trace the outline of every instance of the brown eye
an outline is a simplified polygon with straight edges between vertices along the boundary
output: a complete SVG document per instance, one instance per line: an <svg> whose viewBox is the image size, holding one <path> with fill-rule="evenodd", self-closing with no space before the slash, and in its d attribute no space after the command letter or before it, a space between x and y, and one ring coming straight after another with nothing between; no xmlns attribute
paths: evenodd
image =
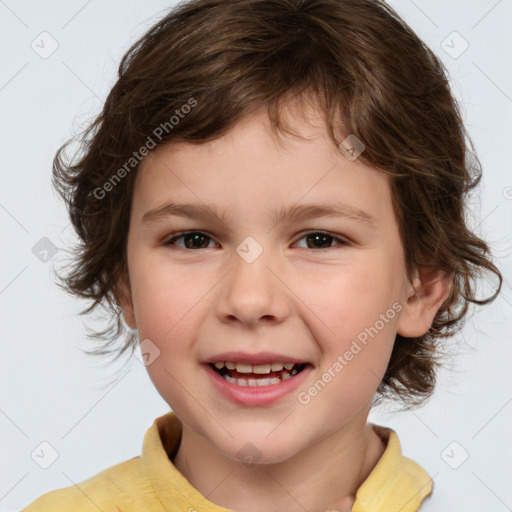
<svg viewBox="0 0 512 512"><path fill-rule="evenodd" d="M348 243L338 237L333 236L328 233L317 231L319 232L314 232L306 233L300 240L306 239L306 249L327 249L333 247L331 242L335 241L338 243L335 245L348 245Z"/></svg>
<svg viewBox="0 0 512 512"><path fill-rule="evenodd" d="M202 232L198 231L191 231L187 232L184 232L173 237L167 240L164 245L178 245L179 247L183 247L187 249L203 249L208 248L209 243L213 240L209 236ZM175 242L183 238L184 245L178 244Z"/></svg>
<svg viewBox="0 0 512 512"><path fill-rule="evenodd" d="M323 248L330 247L333 237L320 233L318 234L313 234L307 235L306 240L307 238L308 244L308 248ZM311 244L308 243L311 242Z"/></svg>

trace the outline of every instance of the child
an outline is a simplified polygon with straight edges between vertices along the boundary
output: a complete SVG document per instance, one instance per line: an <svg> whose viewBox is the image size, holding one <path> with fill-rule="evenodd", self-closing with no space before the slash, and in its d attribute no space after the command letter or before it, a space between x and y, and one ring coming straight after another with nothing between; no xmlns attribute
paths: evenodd
<svg viewBox="0 0 512 512"><path fill-rule="evenodd" d="M193 0L176 7L127 52L120 65L119 79L107 98L103 112L84 134L84 153L78 162L66 165L59 149L54 164L54 179L81 240L76 263L64 281L71 292L111 308L113 324L98 336L112 341L126 334L120 353L139 344L149 376L173 411L157 419L144 438L142 455L107 469L76 486L49 492L28 506L25 511L222 511L257 512L294 511L415 512L434 488L429 474L403 454L395 431L366 422L375 400L393 396L412 406L426 400L434 389L439 342L461 329L469 302L485 304L495 299L501 287L501 274L491 261L488 245L469 230L464 219L466 194L478 184L481 175L477 158L471 159L470 144L441 63L389 6L377 0ZM482 302L474 297L473 282L482 268L497 274L500 285L493 296Z"/></svg>

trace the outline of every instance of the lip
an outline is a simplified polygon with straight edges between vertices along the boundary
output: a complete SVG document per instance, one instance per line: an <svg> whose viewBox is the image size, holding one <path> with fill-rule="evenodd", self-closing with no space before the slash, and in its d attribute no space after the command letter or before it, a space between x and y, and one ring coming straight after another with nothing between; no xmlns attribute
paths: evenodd
<svg viewBox="0 0 512 512"><path fill-rule="evenodd" d="M211 380L215 388L227 399L239 405L253 407L260 407L272 404L283 398L291 393L301 385L313 369L312 364L307 364L302 371L287 380L274 385L258 387L240 386L229 382L225 380L207 363L203 365Z"/></svg>
<svg viewBox="0 0 512 512"><path fill-rule="evenodd" d="M234 350L233 352L226 352L210 357L202 363L208 364L210 363L214 364L219 361L227 362L227 361L253 365L277 363L277 362L284 363L294 363L299 364L308 363L308 361L298 359L294 357L276 353L268 352L262 352L255 354L251 354Z"/></svg>

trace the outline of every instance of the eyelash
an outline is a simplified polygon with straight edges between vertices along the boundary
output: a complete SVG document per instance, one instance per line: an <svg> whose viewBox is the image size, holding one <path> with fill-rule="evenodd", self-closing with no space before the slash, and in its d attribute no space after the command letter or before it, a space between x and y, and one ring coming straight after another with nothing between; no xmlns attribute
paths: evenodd
<svg viewBox="0 0 512 512"><path fill-rule="evenodd" d="M309 231L304 233L303 233L301 237L296 241L298 241L310 235L315 234L325 235L327 237L331 238L338 243L338 245L322 249L323 248L301 248L307 251L311 251L315 252L324 251L327 249L332 249L339 246L346 246L351 245L347 241L328 232L322 231ZM185 231L174 233L163 242L163 245L166 246L176 245L174 242L179 239L184 237L184 235L195 233L199 234L204 235L211 240L214 241L213 237L212 237L205 232L193 230L188 230L190 231ZM190 249L185 247L177 246L184 250L197 252L198 251L207 249L208 248L196 249Z"/></svg>

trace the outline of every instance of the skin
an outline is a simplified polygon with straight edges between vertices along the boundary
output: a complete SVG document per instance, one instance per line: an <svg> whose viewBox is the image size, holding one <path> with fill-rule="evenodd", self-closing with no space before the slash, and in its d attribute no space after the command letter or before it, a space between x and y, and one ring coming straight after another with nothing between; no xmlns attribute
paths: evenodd
<svg viewBox="0 0 512 512"><path fill-rule="evenodd" d="M414 279L417 295L406 275L402 249L387 176L357 160L351 162L333 145L317 112L312 108L306 120L288 105L294 129L309 140L286 135L280 145L272 135L266 111L260 110L239 122L227 135L208 143L174 142L157 148L141 162L134 189L127 247L129 280L119 287L125 295L121 302L125 322L157 346L161 354L146 368L155 387L183 423L183 437L173 463L199 492L216 505L241 512L253 512L350 510L356 491L380 459L385 447L367 421L371 401L388 364L396 334L417 337L427 332L437 311L449 293L449 281L442 275L433 277L419 269ZM311 362L313 370L301 388L268 407L248 407L235 404L218 394L200 363L210 356L229 350L278 352ZM339 200L361 209L376 218L376 229L344 217L318 217L307 220L292 219L275 224L269 215L273 209L301 204L318 204ZM296 395L312 386L350 346L356 336L390 310L397 301L402 307L369 342L307 405L299 402ZM142 223L143 214L171 200L211 205L226 210L224 222L212 215L201 220L169 216L151 224ZM263 253L250 265L236 253L236 247L250 235L263 247ZM242 464L236 453L249 442L256 446L261 457L253 467ZM165 245L173 233L186 230L203 231L205 236L188 249L184 237ZM315 246L305 232L322 230L348 243L328 237Z"/></svg>

